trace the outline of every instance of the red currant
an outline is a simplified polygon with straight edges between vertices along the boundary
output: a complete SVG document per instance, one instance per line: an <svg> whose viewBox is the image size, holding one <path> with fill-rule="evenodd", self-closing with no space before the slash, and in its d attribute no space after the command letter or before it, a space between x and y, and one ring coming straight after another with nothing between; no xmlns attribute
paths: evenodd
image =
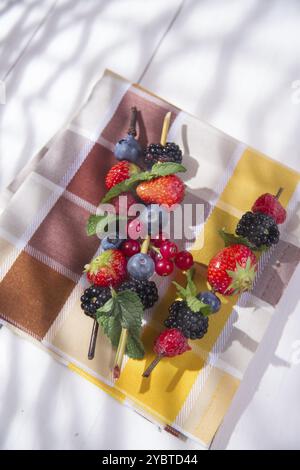
<svg viewBox="0 0 300 470"><path fill-rule="evenodd" d="M162 259L155 263L155 270L158 275L162 276L166 276L170 275L173 271L174 267L174 263L168 259L162 258Z"/></svg>
<svg viewBox="0 0 300 470"><path fill-rule="evenodd" d="M182 270L186 270L190 269L193 265L194 262L192 254L187 251L183 250L185 251L178 252L176 256L175 257L175 264L178 268Z"/></svg>
<svg viewBox="0 0 300 470"><path fill-rule="evenodd" d="M161 244L160 249L160 251L163 257L167 259L171 259L172 258L177 254L178 250L177 246L174 242L170 241L165 241Z"/></svg>
<svg viewBox="0 0 300 470"><path fill-rule="evenodd" d="M152 249L150 252L150 255L155 262L157 262L162 259L163 259L163 257L160 252L158 252Z"/></svg>
<svg viewBox="0 0 300 470"><path fill-rule="evenodd" d="M152 239L151 237L151 243L156 247L160 247L161 244L168 239L167 234L160 232L161 233L157 233Z"/></svg>
<svg viewBox="0 0 300 470"><path fill-rule="evenodd" d="M136 240L128 239L130 240L125 240L121 245L121 250L124 254L125 256L130 257L140 252L140 243Z"/></svg>

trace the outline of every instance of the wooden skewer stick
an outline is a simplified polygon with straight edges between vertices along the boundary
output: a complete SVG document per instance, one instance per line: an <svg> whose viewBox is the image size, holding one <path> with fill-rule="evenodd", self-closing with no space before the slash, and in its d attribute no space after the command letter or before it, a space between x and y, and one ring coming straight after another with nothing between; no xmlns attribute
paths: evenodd
<svg viewBox="0 0 300 470"><path fill-rule="evenodd" d="M277 192L275 196L277 200L278 198L279 200L279 198L281 195L284 189L285 188L280 187Z"/></svg>
<svg viewBox="0 0 300 470"><path fill-rule="evenodd" d="M125 351L128 335L128 330L124 328L122 328L121 334L116 354L115 361L113 369L113 379L117 379L120 377L121 369L123 358Z"/></svg>
<svg viewBox="0 0 300 470"><path fill-rule="evenodd" d="M170 125L171 116L171 112L168 112L165 116L163 123L162 131L161 135L161 139L160 141L161 145L165 146L167 141L167 137Z"/></svg>
<svg viewBox="0 0 300 470"><path fill-rule="evenodd" d="M96 319L95 318L93 325L93 327L91 335L89 348L88 355L88 359L91 360L94 358L95 352L96 343L99 325Z"/></svg>
<svg viewBox="0 0 300 470"><path fill-rule="evenodd" d="M145 378L148 378L150 375L152 371L164 356L165 355L157 355L150 365L148 367L144 372L142 376Z"/></svg>

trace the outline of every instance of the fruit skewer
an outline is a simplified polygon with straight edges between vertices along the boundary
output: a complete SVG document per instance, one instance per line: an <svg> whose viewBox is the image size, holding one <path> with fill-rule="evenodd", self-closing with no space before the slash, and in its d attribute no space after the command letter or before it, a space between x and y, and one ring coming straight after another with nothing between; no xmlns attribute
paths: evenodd
<svg viewBox="0 0 300 470"><path fill-rule="evenodd" d="M139 338L142 322L143 310L152 307L158 299L157 287L154 282L149 280L155 270L161 277L171 273L175 265L180 269L188 269L193 263L193 257L186 251L179 252L175 243L162 238L161 231L167 219L168 213L167 207L182 201L184 194L184 183L174 174L186 170L181 164L182 154L178 146L166 141L172 114L167 112L163 123L160 144L152 144L146 149L145 154L154 146L159 146L159 151L151 163L151 168L145 171L141 170L136 159L123 158L124 154L116 156L120 161L110 169L104 180L108 191L101 202L105 203L111 201L116 210L114 217L117 222L120 212L120 197L130 195L130 205L136 201L135 192L146 206L138 218L130 221L127 227L143 227L147 229L143 236L140 229L136 240L126 233L125 237L118 233L113 237L107 236L101 240L100 254L85 267L88 279L92 286L85 290L81 298L81 306L85 313L94 319L88 357L92 359L94 355L98 328L95 321L100 325L103 331L109 338L113 346L117 350L113 370L114 379L118 378L121 371L123 357L125 353L131 358L140 359L144 356L143 346ZM92 236L98 234L100 221L102 231L109 222L109 217L105 215L91 215L87 224L87 235ZM131 128L128 133L136 135L135 128L136 112L133 108L131 118ZM159 259L153 259L152 250L154 244L159 252ZM127 212L129 206L127 200Z"/></svg>
<svg viewBox="0 0 300 470"><path fill-rule="evenodd" d="M177 300L169 308L170 315L165 322L166 329L156 338L154 345L155 358L143 373L143 377L147 378L163 357L173 357L181 354L191 349L188 343L188 339L199 339L205 335L208 329L208 320L207 315L218 312L221 306L221 302L216 293L226 296L240 293L251 289L256 274L257 258L254 251L265 250L279 241L279 231L277 225L283 223L286 218L286 211L280 203L279 198L284 188L280 188L275 195L267 193L260 196L252 206L252 210L243 215L236 228L236 235L228 234L223 230L219 231L227 246L211 259L207 271L207 280L212 290L197 294L196 299L208 305L209 311L199 305L194 299L188 298L190 294L195 294L195 287L191 281L191 274L188 278L187 289L183 289L175 283L181 296L186 297L185 300ZM198 315L198 323L203 325L197 335L195 327L197 320L190 315L193 309L192 315ZM201 315L207 320L207 324L204 326L204 320Z"/></svg>

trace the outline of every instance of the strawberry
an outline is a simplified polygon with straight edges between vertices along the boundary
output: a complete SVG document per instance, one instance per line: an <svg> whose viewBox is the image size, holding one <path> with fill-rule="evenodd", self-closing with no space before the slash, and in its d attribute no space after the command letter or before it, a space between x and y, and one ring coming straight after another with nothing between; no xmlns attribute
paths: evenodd
<svg viewBox="0 0 300 470"><path fill-rule="evenodd" d="M85 265L84 272L87 272L87 277L90 283L96 286L100 286L105 287L110 286L114 287L125 279L127 273L126 270L126 259L124 255L120 250L116 249L108 249L92 260L90 264Z"/></svg>
<svg viewBox="0 0 300 470"><path fill-rule="evenodd" d="M257 260L255 255L248 246L240 244L236 244L231 246L226 247L219 252L212 258L208 266L207 278L209 283L215 291L225 295L237 294L250 289L252 285L255 276L257 265Z"/></svg>
<svg viewBox="0 0 300 470"><path fill-rule="evenodd" d="M188 343L187 339L179 329L175 328L171 328L163 331L156 339L154 345L154 351L157 355L156 357L148 367L143 374L143 377L149 377L152 371L163 357L172 357L183 354L185 352L192 349L191 348Z"/></svg>
<svg viewBox="0 0 300 470"><path fill-rule="evenodd" d="M145 181L140 183L137 187L136 191L138 196L147 204L153 203L156 204L164 204L170 206L180 203L184 197L184 184L178 176L174 175L169 175L167 176L159 177L149 181Z"/></svg>
<svg viewBox="0 0 300 470"><path fill-rule="evenodd" d="M270 216L274 219L277 224L281 224L285 221L286 217L286 211L279 201L277 196L267 193L265 193L257 199L252 207L252 212L260 212L266 214Z"/></svg>
<svg viewBox="0 0 300 470"><path fill-rule="evenodd" d="M108 173L106 177L105 182L107 188L110 189L117 184L131 177L132 175L137 173L141 171L139 167L133 163L129 162L125 160L122 160L111 168Z"/></svg>

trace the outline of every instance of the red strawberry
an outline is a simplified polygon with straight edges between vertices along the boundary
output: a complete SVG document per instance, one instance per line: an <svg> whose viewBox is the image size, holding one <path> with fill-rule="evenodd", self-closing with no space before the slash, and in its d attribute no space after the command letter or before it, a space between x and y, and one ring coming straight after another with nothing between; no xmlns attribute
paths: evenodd
<svg viewBox="0 0 300 470"><path fill-rule="evenodd" d="M170 175L168 176L160 177L149 181L141 182L137 187L136 191L138 196L147 204L153 203L160 204L164 204L170 206L182 202L184 195L184 184L178 176L174 175Z"/></svg>
<svg viewBox="0 0 300 470"><path fill-rule="evenodd" d="M84 272L87 272L87 277L90 283L99 286L105 287L110 286L114 287L125 279L126 275L126 259L124 255L120 250L114 249L110 249L105 251L91 261L91 263L86 265L85 266Z"/></svg>
<svg viewBox="0 0 300 470"><path fill-rule="evenodd" d="M132 175L137 173L141 171L139 167L133 163L123 160L118 163L111 168L108 173L106 177L105 182L107 188L110 189L117 184L131 177Z"/></svg>
<svg viewBox="0 0 300 470"><path fill-rule="evenodd" d="M152 362L143 374L143 377L149 377L149 376L154 368L163 357L172 357L183 354L185 352L191 349L186 338L178 328L174 328L164 330L156 339L153 348L157 356Z"/></svg>
<svg viewBox="0 0 300 470"><path fill-rule="evenodd" d="M286 211L279 201L277 196L267 193L265 193L258 198L255 202L252 208L252 212L260 212L268 215L274 218L274 219L277 224L281 224L285 221L286 217Z"/></svg>
<svg viewBox="0 0 300 470"><path fill-rule="evenodd" d="M255 276L257 264L257 260L255 254L247 246L240 244L236 244L224 248L212 258L208 266L207 278L209 283L215 291L225 295L237 294L250 289L252 285Z"/></svg>

